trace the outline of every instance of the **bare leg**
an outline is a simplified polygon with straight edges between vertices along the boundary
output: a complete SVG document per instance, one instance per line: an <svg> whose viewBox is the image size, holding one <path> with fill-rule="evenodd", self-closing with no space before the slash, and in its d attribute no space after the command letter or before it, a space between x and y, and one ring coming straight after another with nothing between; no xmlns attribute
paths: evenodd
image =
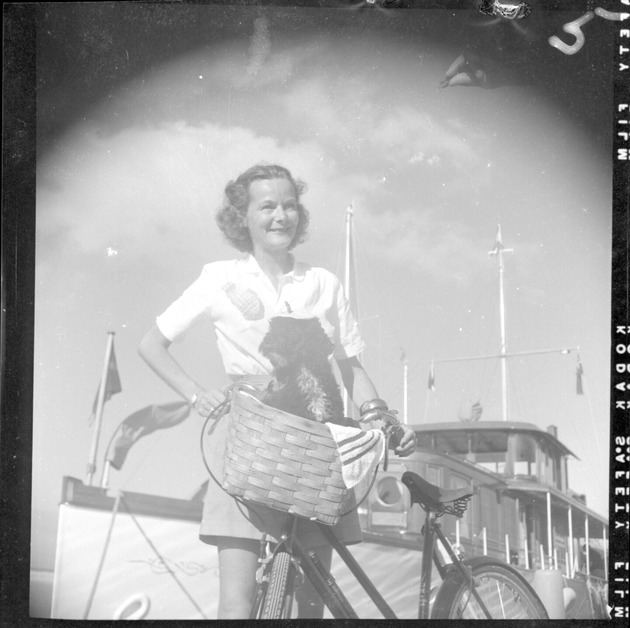
<svg viewBox="0 0 630 628"><path fill-rule="evenodd" d="M243 539L231 537L221 537L217 544L220 574L220 585L218 615L218 619L245 619L249 618L253 594L255 589L255 576L260 545L259 541L251 539Z"/></svg>
<svg viewBox="0 0 630 628"><path fill-rule="evenodd" d="M311 618L322 619L324 612L324 605L319 595L313 587L309 579L305 578L303 585L296 591L296 597L298 605L298 618ZM332 559L332 547L328 546L314 548L315 553L326 570L330 571Z"/></svg>

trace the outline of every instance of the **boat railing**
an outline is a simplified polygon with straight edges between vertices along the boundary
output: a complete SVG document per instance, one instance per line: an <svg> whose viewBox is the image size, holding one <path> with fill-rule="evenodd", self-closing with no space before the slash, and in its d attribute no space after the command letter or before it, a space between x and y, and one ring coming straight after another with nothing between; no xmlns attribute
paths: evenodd
<svg viewBox="0 0 630 628"><path fill-rule="evenodd" d="M577 572L583 572L586 577L585 566L577 564L577 559L572 569L570 562L570 557L567 548L555 547L551 556L547 553L547 549L543 544L538 542L532 547L528 546L527 541L519 539L511 539L507 533L503 538L484 529L480 532L473 534L472 540L462 538L460 542L463 547L474 555L485 555L503 560L522 569L534 571L540 569L544 570L551 569L559 571L568 578L573 578ZM590 573L589 577L597 577L597 574ZM451 539L457 544L457 539Z"/></svg>

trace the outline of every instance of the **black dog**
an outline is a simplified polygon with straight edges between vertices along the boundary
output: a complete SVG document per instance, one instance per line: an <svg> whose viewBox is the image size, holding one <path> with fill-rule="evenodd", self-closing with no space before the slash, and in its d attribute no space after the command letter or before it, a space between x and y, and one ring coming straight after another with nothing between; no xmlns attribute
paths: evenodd
<svg viewBox="0 0 630 628"><path fill-rule="evenodd" d="M321 422L330 422L342 425L351 425L350 420L345 418L342 397L329 360L334 346L326 334L317 318L299 319L286 316L271 318L269 329L260 346L260 353L271 362L274 368L274 380L270 383L262 402L266 404L292 414Z"/></svg>

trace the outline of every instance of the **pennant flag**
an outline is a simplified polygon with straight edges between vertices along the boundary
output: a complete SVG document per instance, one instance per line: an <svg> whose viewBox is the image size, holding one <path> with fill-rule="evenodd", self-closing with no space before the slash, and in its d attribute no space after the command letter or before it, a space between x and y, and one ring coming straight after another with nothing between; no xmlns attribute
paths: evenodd
<svg viewBox="0 0 630 628"><path fill-rule="evenodd" d="M435 391L435 380L434 369L434 365L435 364L431 363L429 378L428 383L428 387L431 391Z"/></svg>
<svg viewBox="0 0 630 628"><path fill-rule="evenodd" d="M108 366L105 390L104 403L110 400L113 395L121 392L122 390L113 344L112 343L110 358ZM100 391L101 384L99 383L93 404L92 411L90 416L88 422L91 425L95 419Z"/></svg>
<svg viewBox="0 0 630 628"><path fill-rule="evenodd" d="M190 413L190 405L183 401L179 401L160 405L150 405L128 416L119 426L120 433L108 452L107 459L115 470L120 470L131 447L142 437L156 430L170 428L182 422Z"/></svg>
<svg viewBox="0 0 630 628"><path fill-rule="evenodd" d="M481 417L483 412L483 408L480 401L476 401L471 408L470 421L478 421Z"/></svg>
<svg viewBox="0 0 630 628"><path fill-rule="evenodd" d="M462 405L458 411L458 417L460 421L465 422L473 422L478 421L481 417L483 413L483 408L480 400L474 401L476 402L467 401Z"/></svg>
<svg viewBox="0 0 630 628"><path fill-rule="evenodd" d="M577 384L577 395L583 395L583 385L582 381L583 373L583 367L581 362L578 357L577 372L576 371Z"/></svg>

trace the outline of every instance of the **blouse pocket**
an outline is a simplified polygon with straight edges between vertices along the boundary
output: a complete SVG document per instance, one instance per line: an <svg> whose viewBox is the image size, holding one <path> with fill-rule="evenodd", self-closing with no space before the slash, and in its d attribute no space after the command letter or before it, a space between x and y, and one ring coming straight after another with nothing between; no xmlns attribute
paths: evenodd
<svg viewBox="0 0 630 628"><path fill-rule="evenodd" d="M216 311L217 317L217 322L221 321L228 327L236 331L244 331L248 329L255 323L264 319L265 309L260 297L251 289L232 283L227 283L222 286L221 293L224 298L219 298Z"/></svg>
<svg viewBox="0 0 630 628"><path fill-rule="evenodd" d="M252 290L248 288L231 283L227 283L222 288L229 301L240 313L245 320L250 321L256 321L264 318L264 306L259 296Z"/></svg>

